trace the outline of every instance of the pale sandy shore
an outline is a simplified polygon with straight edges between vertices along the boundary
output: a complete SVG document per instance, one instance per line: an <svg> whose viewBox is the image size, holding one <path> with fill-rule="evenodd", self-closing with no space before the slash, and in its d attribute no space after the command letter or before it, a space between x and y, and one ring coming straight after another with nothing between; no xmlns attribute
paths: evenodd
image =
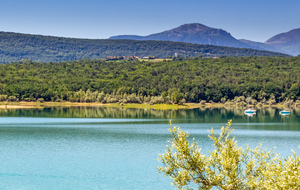
<svg viewBox="0 0 300 190"><path fill-rule="evenodd" d="M22 109L33 108L37 108L34 106L30 106L16 105L0 105L0 109Z"/></svg>
<svg viewBox="0 0 300 190"><path fill-rule="evenodd" d="M163 110L168 109L183 109L204 108L212 108L233 107L239 107L243 108L243 106L231 105L230 106L220 103L207 103L204 105L202 105L198 103L186 103L182 105L172 104L156 104L152 105L148 104L116 104L118 103L112 104L95 103L91 103L63 102L26 102L22 101L20 102L0 102L0 109L27 109L38 108L59 107L112 107L129 108L150 109L159 109ZM251 107L255 107L257 109L269 107L284 108L283 104L276 104L271 106L267 105L263 105L262 107L249 106Z"/></svg>
<svg viewBox="0 0 300 190"><path fill-rule="evenodd" d="M77 107L81 106L86 107L95 107L106 106L110 106L111 104L93 103L81 103L63 102L42 102L44 103L36 102L0 102L0 109L23 109L38 108L57 107Z"/></svg>

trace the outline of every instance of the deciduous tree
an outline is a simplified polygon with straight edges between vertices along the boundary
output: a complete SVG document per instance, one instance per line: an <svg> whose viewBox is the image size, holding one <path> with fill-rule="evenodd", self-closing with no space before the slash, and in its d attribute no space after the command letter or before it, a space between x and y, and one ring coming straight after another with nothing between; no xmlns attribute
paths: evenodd
<svg viewBox="0 0 300 190"><path fill-rule="evenodd" d="M215 135L212 128L209 136L212 140L215 148L213 151L208 152L208 155L203 154L195 140L190 144L186 138L190 135L186 132L183 132L179 127L171 127L170 130L174 137L170 141L172 147L168 147L165 153L160 155L160 160L164 166L158 167L158 171L168 176L173 180L173 184L179 189L209 189L213 188L220 189L300 189L300 154L293 153L293 155L284 159L278 154L274 154L274 149L269 151L263 149L261 145L251 150L247 145L245 149L238 147L237 142L234 137L230 137L230 133L234 130L231 127L231 121L229 121L227 126L221 128L221 132L219 136Z"/></svg>

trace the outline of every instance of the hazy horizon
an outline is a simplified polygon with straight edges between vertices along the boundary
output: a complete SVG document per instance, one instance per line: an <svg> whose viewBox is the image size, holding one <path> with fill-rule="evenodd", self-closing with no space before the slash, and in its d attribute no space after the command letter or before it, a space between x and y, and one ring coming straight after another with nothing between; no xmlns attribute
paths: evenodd
<svg viewBox="0 0 300 190"><path fill-rule="evenodd" d="M95 39L106 39L112 36L119 35L139 35L144 36L172 29L184 24L191 23L199 23L214 28L220 28L225 30L237 39L244 39L261 42L264 42L275 35L289 31L293 29L300 28L298 22L300 15L298 9L300 2L295 0L279 1L281 0L268 0L262 1L256 0L244 2L233 0L229 3L221 0L204 1L200 0L188 0L190 1L177 0L173 1L167 0L162 1L154 0L150 2L142 0L139 1L133 0L124 1L118 0L105 1L101 0L88 0L84 1L76 0L54 0L50 1L22 0L9 0L11 1L0 2L1 10L0 14L2 18L0 22L0 31L63 37Z"/></svg>

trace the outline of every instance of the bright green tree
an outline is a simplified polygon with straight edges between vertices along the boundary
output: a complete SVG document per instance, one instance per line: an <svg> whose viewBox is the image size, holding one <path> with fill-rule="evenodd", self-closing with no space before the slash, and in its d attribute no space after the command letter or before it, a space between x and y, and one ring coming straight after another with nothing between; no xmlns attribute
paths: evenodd
<svg viewBox="0 0 300 190"><path fill-rule="evenodd" d="M234 137L230 137L230 133L234 130L231 127L231 120L226 127L222 127L220 135L216 136L212 128L209 136L213 141L215 149L206 155L202 153L195 140L190 144L186 138L190 135L186 132L183 132L179 127L171 127L170 131L173 135L173 139L168 141L173 145L167 149L165 153L160 155L160 160L164 166L158 167L158 171L168 176L173 180L173 184L179 189L209 189L213 188L220 189L300 189L300 154L293 153L293 155L284 159L279 154L275 154L274 150L268 151L260 146L251 150L247 145L245 149L238 147L237 142Z"/></svg>

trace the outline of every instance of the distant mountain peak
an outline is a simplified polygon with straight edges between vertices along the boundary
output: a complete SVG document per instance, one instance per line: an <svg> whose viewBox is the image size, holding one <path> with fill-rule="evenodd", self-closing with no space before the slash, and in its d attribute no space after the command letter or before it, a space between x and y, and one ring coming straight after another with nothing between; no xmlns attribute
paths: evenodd
<svg viewBox="0 0 300 190"><path fill-rule="evenodd" d="M290 31L276 35L265 42L267 44L282 43L291 42L295 40L300 41L300 28L296 29L294 29Z"/></svg>
<svg viewBox="0 0 300 190"><path fill-rule="evenodd" d="M146 36L127 35L113 36L109 39L119 39L142 40L167 41L180 42L198 44L203 44L232 47L243 48L249 48L254 49L271 51L284 53L292 55L300 55L300 28L292 30L288 32L279 34L271 38L264 43L255 42L247 40L238 40L225 30L213 28L199 23L190 23L188 24L184 24L178 27L158 33L153 34Z"/></svg>
<svg viewBox="0 0 300 190"><path fill-rule="evenodd" d="M223 46L233 47L246 48L251 48L255 49L256 48L249 45L239 41L230 35L231 34L221 29L217 29L209 27L199 23L192 23L188 24L184 24L176 28L158 33L145 36L122 35L118 36L114 36L109 39L120 39L143 40L149 40L168 41L181 42L199 44L205 44Z"/></svg>
<svg viewBox="0 0 300 190"><path fill-rule="evenodd" d="M296 29L294 29L290 31L276 35L265 42L265 44L271 45L272 46L280 50L280 52L287 53L296 56L296 55L300 55L300 28Z"/></svg>
<svg viewBox="0 0 300 190"><path fill-rule="evenodd" d="M188 24L184 24L178 27L168 31L176 31L180 32L178 31L185 33L194 33L199 32L210 29L214 29L212 28L211 28L202 24L196 23L192 23Z"/></svg>

